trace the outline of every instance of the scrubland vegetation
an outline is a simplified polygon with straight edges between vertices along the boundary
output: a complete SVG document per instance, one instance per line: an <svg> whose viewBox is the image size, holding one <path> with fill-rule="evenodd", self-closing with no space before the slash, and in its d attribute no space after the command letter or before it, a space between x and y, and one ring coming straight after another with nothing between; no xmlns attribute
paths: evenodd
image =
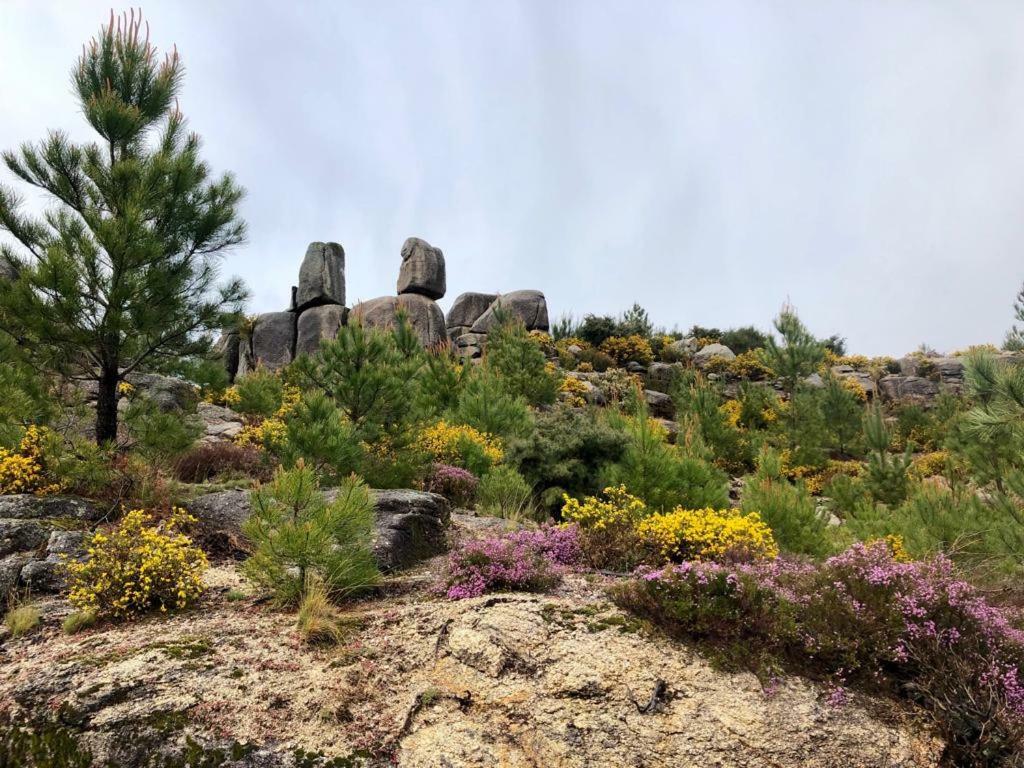
<svg viewBox="0 0 1024 768"><path fill-rule="evenodd" d="M117 123L91 90L94 70L151 66L138 51L121 51L113 65L96 52L129 44L113 36L84 53L77 84L93 124L112 147L109 163L137 172L121 191L147 212L172 199L182 227L148 234L144 250L127 249L88 214L104 208L104 152L71 147L62 137L7 163L23 179L47 188L94 228L88 230L70 216L49 219L51 231L18 216L11 194L0 197L0 221L37 259L21 261L0 290L0 494L80 495L109 512L88 534L83 559L67 559L68 632L192 608L200 596L207 556L190 537L193 520L179 508L198 493L227 488L251 489L251 514L242 528L251 548L243 569L253 585L295 614L302 638L328 644L340 636L337 605L371 591L381 578L372 554L373 504L369 489L411 488L438 492L460 509L508 519L514 531L457 542L431 600L469 599L496 590L549 590L569 571L592 573L622 606L678 637L695 642L723 664L753 667L769 689L774 675L795 672L826 683L837 706L855 689L907 700L927 710L947 742L950 765L1016 765L1024 748L1024 637L1019 610L1024 536L1024 365L983 348L967 351L963 384L928 402L881 401L875 383L899 367L895 360L846 355L842 338L818 338L785 306L768 334L751 327L671 333L655 328L638 305L618 317L562 318L550 334L527 330L514 316L501 317L480 360L461 359L449 346L423 350L406 322L387 332L349 323L315 352L277 370L256 369L231 383L207 354L214 321L246 331L245 317L229 310L241 299L240 286L229 284L212 300L148 308L152 296L176 295L190 277L213 280L209 258L241 237L231 179L210 183L170 106L177 81L175 58L155 72L147 111ZM231 441L197 443L202 427L189 408L165 409L129 381L125 368L179 374L197 384L201 400L241 413L246 425ZM5 621L13 636L29 635L40 621L37 610L26 600L12 604ZM82 307L99 297L123 314L85 333ZM168 174L190 179L204 203L196 211L159 183ZM161 120L168 131L154 154L142 152L137 138ZM44 171L59 162L89 195ZM84 369L99 388L91 406L79 386ZM112 269L97 266L96 250L85 243L117 255ZM155 329L170 322L182 335L162 341ZM699 358L714 343L737 354ZM119 280L143 274L125 295ZM921 353L919 375L928 377L931 360ZM1019 349L1020 330L1013 330L1006 349Z"/></svg>

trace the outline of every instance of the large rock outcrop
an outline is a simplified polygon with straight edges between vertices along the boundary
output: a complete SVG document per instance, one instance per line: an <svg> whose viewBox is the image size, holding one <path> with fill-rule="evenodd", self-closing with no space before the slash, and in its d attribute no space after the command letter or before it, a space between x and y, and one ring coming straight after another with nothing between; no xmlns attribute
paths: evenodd
<svg viewBox="0 0 1024 768"><path fill-rule="evenodd" d="M469 332L474 323L484 314L497 298L497 294L493 294L473 292L466 292L457 296L446 317L446 326L452 339Z"/></svg>
<svg viewBox="0 0 1024 768"><path fill-rule="evenodd" d="M333 304L311 307L303 312L298 316L295 353L296 357L306 354L313 354L317 352L321 341L335 339L341 327L347 323L348 310L344 306Z"/></svg>
<svg viewBox="0 0 1024 768"><path fill-rule="evenodd" d="M403 311L424 347L432 347L444 342L446 337L444 323L444 316L439 306L432 300L419 294L405 294L396 297L386 296L359 303L353 306L350 315L351 321L361 323L364 327L385 330L393 329L396 323L398 312Z"/></svg>
<svg viewBox="0 0 1024 768"><path fill-rule="evenodd" d="M345 257L344 250L340 244L333 242L311 242L308 247L299 271L299 277L294 299L295 310L300 312L311 307L323 304L345 305Z"/></svg>
<svg viewBox="0 0 1024 768"><path fill-rule="evenodd" d="M432 246L420 238L410 237L404 243L401 250L402 261L397 286L397 294L420 294L434 300L442 298L446 291L446 272L444 256L441 250Z"/></svg>
<svg viewBox="0 0 1024 768"><path fill-rule="evenodd" d="M55 627L5 645L0 693L5 715L15 722L53 723L56 718L99 764L141 768L180 753L190 738L197 749L248 744L236 760L192 760L186 764L262 768L335 764L408 768L704 768L922 768L940 765L942 745L919 720L894 718L891 707L854 697L841 709L830 705L826 687L780 675L767 690L752 673L719 671L687 645L649 631L608 603L596 585L573 575L556 595L509 593L451 602L406 594L361 602L346 612L346 644L331 652L296 640L294 614L222 597L242 585L232 568L216 568L207 573L208 597L201 609L155 620L111 624L68 637ZM351 756L358 749L385 757L366 761ZM300 752L324 754L325 760L294 758Z"/></svg>
<svg viewBox="0 0 1024 768"><path fill-rule="evenodd" d="M79 557L86 531L102 517L102 512L88 501L72 497L18 494L0 496L0 605L5 604L8 596L17 591L30 591L34 596L57 591L63 588L62 557Z"/></svg>
<svg viewBox="0 0 1024 768"><path fill-rule="evenodd" d="M473 324L471 329L472 333L488 333L497 323L502 312L518 318L523 322L527 330L538 330L547 332L549 328L548 310L545 295L539 290L517 290L499 296L483 314Z"/></svg>
<svg viewBox="0 0 1024 768"><path fill-rule="evenodd" d="M296 316L293 312L285 312L266 313L259 316L253 328L251 344L253 366L262 366L270 370L275 370L288 364L294 359L296 336Z"/></svg>

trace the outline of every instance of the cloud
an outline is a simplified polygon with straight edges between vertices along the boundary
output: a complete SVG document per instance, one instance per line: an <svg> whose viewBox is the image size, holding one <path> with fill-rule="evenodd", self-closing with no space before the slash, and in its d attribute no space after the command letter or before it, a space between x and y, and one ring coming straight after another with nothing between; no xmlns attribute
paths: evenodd
<svg viewBox="0 0 1024 768"><path fill-rule="evenodd" d="M924 342L946 349L1002 338L1015 292L1024 278L1024 219L1017 209L1024 190L1024 49L1024 7L1014 3L924 2L526 2L254 3L150 2L145 8L155 42L164 49L176 42L188 69L181 103L215 168L233 171L249 191L243 208L251 241L228 258L227 269L252 285L256 312L284 307L307 241L337 239L347 249L349 301L394 292L403 238L416 234L445 250L450 292L538 287L547 293L552 313L618 312L638 300L664 326L757 324L764 327L787 296L819 335L844 334L857 352L899 354ZM108 16L108 2L14 2L5 3L0 42L5 67L0 68L0 147L13 147L57 127L90 138L71 96L67 74L81 45Z"/></svg>

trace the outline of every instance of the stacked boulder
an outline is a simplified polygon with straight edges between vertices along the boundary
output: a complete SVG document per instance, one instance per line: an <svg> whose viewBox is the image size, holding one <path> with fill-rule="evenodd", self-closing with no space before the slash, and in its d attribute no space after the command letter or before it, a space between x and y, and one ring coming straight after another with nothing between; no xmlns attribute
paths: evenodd
<svg viewBox="0 0 1024 768"><path fill-rule="evenodd" d="M479 357L486 343L487 334L504 315L520 319L528 331L536 330L547 332L550 328L545 294L536 290L517 290L506 294L464 293L457 297L446 318L446 328L448 337L460 354L472 358Z"/></svg>
<svg viewBox="0 0 1024 768"><path fill-rule="evenodd" d="M446 318L437 303L447 293L446 266L443 252L422 239L411 236L403 243L396 295L380 297L357 303L349 311L346 307L345 252L341 245L333 242L314 242L309 245L299 271L298 286L293 287L290 308L284 311L264 313L256 318L247 334L226 330L216 344L215 353L223 363L231 379L261 367L270 370L280 369L302 355L314 353L322 340L334 338L350 317L370 329L393 329L400 314L404 315L424 347L434 347L449 341L466 357L480 357L488 333L504 315L519 318L528 330L548 331L549 325L547 305L544 293L534 290L518 290L505 294L463 293L455 301Z"/></svg>
<svg viewBox="0 0 1024 768"><path fill-rule="evenodd" d="M403 245L401 252L402 261L397 286L397 296L384 296L359 303L352 307L352 317L368 328L389 329L394 327L399 312L403 313L424 347L432 347L445 342L445 324L444 315L436 301L444 296L446 289L446 274L444 257L441 250L418 238L408 238Z"/></svg>
<svg viewBox="0 0 1024 768"><path fill-rule="evenodd" d="M299 271L298 286L293 287L291 307L285 311L265 313L257 317L248 338L243 340L237 332L225 332L218 343L217 350L231 377L253 370L259 365L271 371L283 367L300 355L314 352L322 339L332 339L347 319L348 311L345 306L345 253L341 245L334 242L313 242L308 246Z"/></svg>

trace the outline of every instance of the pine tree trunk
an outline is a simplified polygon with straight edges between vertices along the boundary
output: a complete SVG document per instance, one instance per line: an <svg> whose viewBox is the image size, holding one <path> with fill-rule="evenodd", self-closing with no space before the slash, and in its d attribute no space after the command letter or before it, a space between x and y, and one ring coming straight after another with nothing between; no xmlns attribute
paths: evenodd
<svg viewBox="0 0 1024 768"><path fill-rule="evenodd" d="M116 441L117 437L118 420L117 399L118 373L116 367L111 370L104 368L101 373L98 383L98 389L96 417L96 440L97 444Z"/></svg>

